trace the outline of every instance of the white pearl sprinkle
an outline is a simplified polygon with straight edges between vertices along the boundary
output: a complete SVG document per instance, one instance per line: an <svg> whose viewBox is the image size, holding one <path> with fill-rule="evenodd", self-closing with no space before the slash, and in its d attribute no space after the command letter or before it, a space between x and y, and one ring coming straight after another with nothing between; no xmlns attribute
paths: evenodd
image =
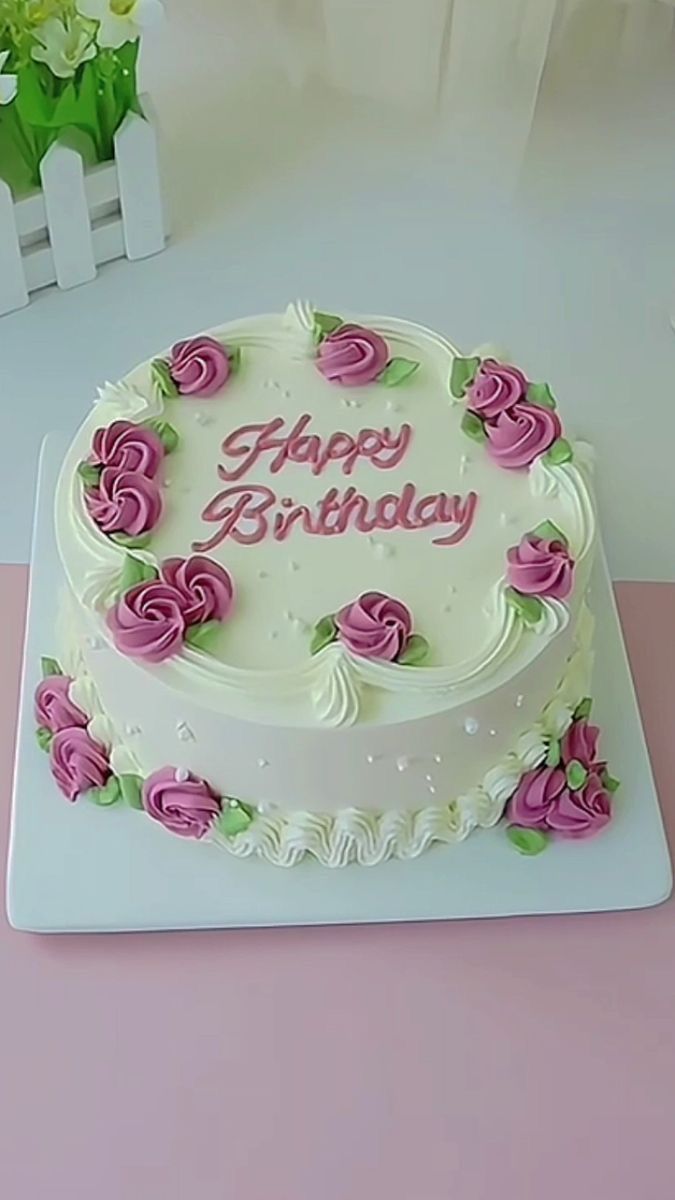
<svg viewBox="0 0 675 1200"><path fill-rule="evenodd" d="M436 754L433 756L435 764L440 764L442 761L442 757L440 754Z"/></svg>
<svg viewBox="0 0 675 1200"><path fill-rule="evenodd" d="M212 416L204 412L200 411L195 411L194 418L197 423L203 426L209 425L212 421Z"/></svg>
<svg viewBox="0 0 675 1200"><path fill-rule="evenodd" d="M474 717L467 717L464 723L465 732L470 735L475 735L479 729L479 723Z"/></svg>
<svg viewBox="0 0 675 1200"><path fill-rule="evenodd" d="M94 650L98 650L102 648L103 643L99 637L95 636L90 636L86 638L86 643L90 649Z"/></svg>
<svg viewBox="0 0 675 1200"><path fill-rule="evenodd" d="M401 412L401 405L397 401L392 398L387 400L386 405L387 410L393 412Z"/></svg>
<svg viewBox="0 0 675 1200"><path fill-rule="evenodd" d="M470 461L469 457L465 454L462 454L460 458L459 467L459 475L463 476L466 472L467 467Z"/></svg>
<svg viewBox="0 0 675 1200"><path fill-rule="evenodd" d="M286 609L283 614L285 620L291 622L294 618L293 614L290 610Z"/></svg>
<svg viewBox="0 0 675 1200"><path fill-rule="evenodd" d="M299 633L304 633L309 629L309 625L307 621L300 617L297 616L292 618L292 625L295 631Z"/></svg>
<svg viewBox="0 0 675 1200"><path fill-rule="evenodd" d="M366 757L366 761L367 763L372 765L374 763L375 759L373 755L369 753Z"/></svg>
<svg viewBox="0 0 675 1200"><path fill-rule="evenodd" d="M257 575L258 579L262 580L268 578L268 572L262 569L258 570Z"/></svg>
<svg viewBox="0 0 675 1200"><path fill-rule="evenodd" d="M283 394L284 398L289 399L291 398L291 394L290 390L286 389L283 392Z"/></svg>
<svg viewBox="0 0 675 1200"><path fill-rule="evenodd" d="M278 631L276 630L270 630L268 634L269 639L272 640L276 640L278 637Z"/></svg>
<svg viewBox="0 0 675 1200"><path fill-rule="evenodd" d="M235 809L239 807L238 801L234 798L230 798L228 802L228 807L232 809Z"/></svg>
<svg viewBox="0 0 675 1200"><path fill-rule="evenodd" d="M453 595L456 594L457 590L456 586L454 584L450 583L447 586L447 591L449 595Z"/></svg>
<svg viewBox="0 0 675 1200"><path fill-rule="evenodd" d="M290 572L295 572L299 570L299 564L294 560L290 560L288 564L288 568Z"/></svg>
<svg viewBox="0 0 675 1200"><path fill-rule="evenodd" d="M448 613L452 612L452 605L450 602L446 602L442 607L442 611Z"/></svg>
<svg viewBox="0 0 675 1200"><path fill-rule="evenodd" d="M177 783L183 783L188 781L189 777L189 773L187 769L182 767L176 769L174 773L174 778Z"/></svg>
<svg viewBox="0 0 675 1200"><path fill-rule="evenodd" d="M257 760L257 764L259 768L263 769L270 765L267 759L261 757Z"/></svg>
<svg viewBox="0 0 675 1200"><path fill-rule="evenodd" d="M516 697L515 704L515 708L521 708L523 704L524 700L524 695L520 694Z"/></svg>
<svg viewBox="0 0 675 1200"><path fill-rule="evenodd" d="M429 784L428 790L430 794L435 794L436 790L434 786L430 785Z"/></svg>
<svg viewBox="0 0 675 1200"><path fill-rule="evenodd" d="M374 553L376 558L383 559L393 557L395 552L393 547L386 543L379 543L374 546Z"/></svg>
<svg viewBox="0 0 675 1200"><path fill-rule="evenodd" d="M431 783L433 782L433 778L430 774L426 774L425 777L426 782Z"/></svg>
<svg viewBox="0 0 675 1200"><path fill-rule="evenodd" d="M499 522L500 526L504 527L508 524L509 520L508 514L506 512L502 512L499 518Z"/></svg>
<svg viewBox="0 0 675 1200"><path fill-rule="evenodd" d="M164 488L168 488L172 485L172 480L169 478L165 478L162 485Z"/></svg>
<svg viewBox="0 0 675 1200"><path fill-rule="evenodd" d="M401 756L397 758L396 763L397 770L402 773L408 769L410 765L410 760L408 756Z"/></svg>
<svg viewBox="0 0 675 1200"><path fill-rule="evenodd" d="M128 736L134 736L138 735L141 731L140 726L131 724L127 724L124 728L124 733Z"/></svg>
<svg viewBox="0 0 675 1200"><path fill-rule="evenodd" d="M496 736L497 732L497 730L495 729L490 729L489 732L490 736Z"/></svg>
<svg viewBox="0 0 675 1200"><path fill-rule="evenodd" d="M185 721L179 721L176 726L176 731L178 738L182 741L195 741L195 736L192 730Z"/></svg>

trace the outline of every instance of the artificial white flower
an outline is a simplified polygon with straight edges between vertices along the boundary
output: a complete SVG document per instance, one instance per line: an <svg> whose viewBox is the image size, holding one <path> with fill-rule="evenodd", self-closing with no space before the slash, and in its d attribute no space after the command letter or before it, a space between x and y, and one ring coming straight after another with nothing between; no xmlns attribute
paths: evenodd
<svg viewBox="0 0 675 1200"><path fill-rule="evenodd" d="M18 85L17 75L13 74L2 74L3 68L9 56L9 51L2 51L0 54L0 105L7 105L16 97Z"/></svg>
<svg viewBox="0 0 675 1200"><path fill-rule="evenodd" d="M38 43L32 50L33 59L46 64L54 75L63 79L72 77L82 63L95 57L96 51L91 32L79 21L73 20L67 24L56 18L50 18L34 32Z"/></svg>
<svg viewBox="0 0 675 1200"><path fill-rule="evenodd" d="M77 0L77 8L81 15L100 22L96 37L100 48L118 49L125 43L136 40L145 28L158 22L165 15L161 0Z"/></svg>

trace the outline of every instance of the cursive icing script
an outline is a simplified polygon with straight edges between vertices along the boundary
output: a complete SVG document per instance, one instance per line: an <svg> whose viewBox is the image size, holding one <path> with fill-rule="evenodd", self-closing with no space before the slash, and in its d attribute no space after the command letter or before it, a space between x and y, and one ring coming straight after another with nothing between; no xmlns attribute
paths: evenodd
<svg viewBox="0 0 675 1200"><path fill-rule="evenodd" d="M478 499L474 491L462 496L444 491L419 495L415 484L407 481L398 493L388 492L376 498L369 498L353 486L329 487L313 506L296 502L290 495L279 496L266 484L239 482L265 455L268 472L274 476L290 463L308 466L312 474L319 477L332 463L349 477L359 459L382 471L399 466L409 448L413 432L411 425L403 423L399 430L364 428L354 435L339 430L324 438L308 431L312 416L304 412L286 433L284 417L238 427L221 443L225 462L218 467L218 476L227 485L213 497L201 514L203 521L216 527L210 537L192 542L194 552L208 552L229 538L241 545L255 545L269 537L283 543L296 528L310 535L331 537L353 530L371 535L375 530L417 530L444 525L448 530L431 539L434 545L449 546L463 541L473 525Z"/></svg>
<svg viewBox="0 0 675 1200"><path fill-rule="evenodd" d="M279 501L271 488L263 485L244 485L227 488L216 495L203 511L202 518L219 526L209 539L192 542L192 549L197 552L211 551L228 537L241 545L255 545L271 535L276 541L284 541L297 525L307 534L323 536L342 535L352 528L364 533L394 529L419 530L439 524L454 526L452 532L432 539L434 544L445 546L460 543L473 525L478 497L473 491L462 497L442 492L418 496L414 483L406 483L400 494L388 493L372 501L351 486L341 492L335 487L330 488L314 507L294 503L290 497L284 497Z"/></svg>
<svg viewBox="0 0 675 1200"><path fill-rule="evenodd" d="M228 435L222 443L222 451L225 458L238 459L237 465L221 465L218 469L219 476L225 481L239 480L252 469L264 454L273 453L267 467L272 474L278 473L287 463L308 464L314 475L320 475L330 463L341 463L343 473L350 476L360 457L379 469L391 469L401 462L409 447L412 435L412 427L404 423L396 435L387 425L381 430L365 427L355 437L343 431L332 432L325 441L319 435L305 432L311 421L311 414L304 413L297 420L288 433L283 433L285 422L284 417L277 417L265 423L254 423L241 426Z"/></svg>

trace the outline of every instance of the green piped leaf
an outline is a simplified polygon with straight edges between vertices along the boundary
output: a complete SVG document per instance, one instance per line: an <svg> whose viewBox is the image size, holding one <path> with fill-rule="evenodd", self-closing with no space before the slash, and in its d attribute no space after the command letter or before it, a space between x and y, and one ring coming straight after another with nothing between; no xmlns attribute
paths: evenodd
<svg viewBox="0 0 675 1200"><path fill-rule="evenodd" d="M510 587L506 589L505 595L507 602L513 607L520 616L526 625L531 626L536 625L540 620L544 610L544 606L542 600L535 596L527 596Z"/></svg>
<svg viewBox="0 0 675 1200"><path fill-rule="evenodd" d="M450 391L455 398L460 399L464 397L468 388L474 381L481 361L479 357L456 357L453 362L450 379Z"/></svg>
<svg viewBox="0 0 675 1200"><path fill-rule="evenodd" d="M86 795L92 802L98 806L112 806L120 800L122 794L119 780L116 776L111 775L104 787L91 789Z"/></svg>
<svg viewBox="0 0 675 1200"><path fill-rule="evenodd" d="M39 748L45 752L49 751L54 735L50 730L45 727L38 727L36 730L36 738Z"/></svg>
<svg viewBox="0 0 675 1200"><path fill-rule="evenodd" d="M577 760L573 760L567 765L565 774L567 783L571 791L577 791L583 789L588 777L588 770Z"/></svg>
<svg viewBox="0 0 675 1200"><path fill-rule="evenodd" d="M157 569L132 555L126 554L120 578L120 591L123 593L140 583L158 579L159 573Z"/></svg>
<svg viewBox="0 0 675 1200"><path fill-rule="evenodd" d="M312 639L310 645L310 654L314 655L318 653L326 646L336 640L337 636L337 626L333 615L327 615L318 621L314 628Z"/></svg>
<svg viewBox="0 0 675 1200"><path fill-rule="evenodd" d="M132 774L125 774L118 777L121 798L127 805L133 809L142 811L144 808L142 797L143 780L140 776Z"/></svg>
<svg viewBox="0 0 675 1200"><path fill-rule="evenodd" d="M188 626L185 635L185 641L188 646L195 650L205 653L212 653L221 625L220 620L213 620Z"/></svg>
<svg viewBox="0 0 675 1200"><path fill-rule="evenodd" d="M561 746L559 740L552 740L549 746L545 761L545 766L554 768L559 765L561 757Z"/></svg>
<svg viewBox="0 0 675 1200"><path fill-rule="evenodd" d="M248 829L254 818L252 809L240 801L236 800L225 801L225 806L217 822L218 829L227 837L231 837Z"/></svg>
<svg viewBox="0 0 675 1200"><path fill-rule="evenodd" d="M144 549L149 546L151 539L151 533L135 536L129 535L125 533L119 532L111 535L111 540L117 544L128 549Z"/></svg>
<svg viewBox="0 0 675 1200"><path fill-rule="evenodd" d="M92 488L98 486L102 470L101 466L83 461L78 464L77 473L84 483L85 487Z"/></svg>
<svg viewBox="0 0 675 1200"><path fill-rule="evenodd" d="M548 383L529 383L526 393L526 399L531 404L555 410L557 405Z"/></svg>
<svg viewBox="0 0 675 1200"><path fill-rule="evenodd" d="M412 634L408 639L404 648L397 661L400 665L416 666L421 665L428 657L430 648L427 639L419 634Z"/></svg>
<svg viewBox="0 0 675 1200"><path fill-rule="evenodd" d="M573 459L573 452L572 447L568 440L564 438L559 438L551 446L544 456L544 461L552 465L561 465Z"/></svg>
<svg viewBox="0 0 675 1200"><path fill-rule="evenodd" d="M63 675L64 673L60 665L56 659L44 655L41 659L41 671L44 678L56 675Z"/></svg>
<svg viewBox="0 0 675 1200"><path fill-rule="evenodd" d="M328 336L342 326L343 322L342 318L334 315L318 312L314 312L314 339L317 344L324 340Z"/></svg>
<svg viewBox="0 0 675 1200"><path fill-rule="evenodd" d="M592 710L592 698L588 697L584 697L580 702L575 709L573 715L573 719L576 720L588 719Z"/></svg>
<svg viewBox="0 0 675 1200"><path fill-rule="evenodd" d="M401 357L395 357L390 360L377 378L378 382L390 387L394 387L400 385L412 376L419 368L419 362Z"/></svg>
<svg viewBox="0 0 675 1200"><path fill-rule="evenodd" d="M478 416L470 411L466 411L462 417L461 426L462 431L470 438L477 442L482 443L487 440L487 435L485 431L484 424Z"/></svg>
<svg viewBox="0 0 675 1200"><path fill-rule="evenodd" d="M145 422L145 426L153 431L159 438L167 454L172 453L178 446L180 439L176 429L168 422L161 419L153 419Z"/></svg>
<svg viewBox="0 0 675 1200"><path fill-rule="evenodd" d="M231 374L235 374L239 371L241 364L241 360L242 354L241 347L238 346L230 348L228 345L227 350Z"/></svg>
<svg viewBox="0 0 675 1200"><path fill-rule="evenodd" d="M546 849L549 841L549 835L543 830L532 829L511 825L506 829L506 836L519 853L526 856L536 856Z"/></svg>
<svg viewBox="0 0 675 1200"><path fill-rule="evenodd" d="M546 540L557 541L561 543L566 547L568 546L568 539L555 523L549 520L545 520L536 527L533 531L535 535Z"/></svg>
<svg viewBox="0 0 675 1200"><path fill-rule="evenodd" d="M619 780L611 776L606 769L602 771L601 780L603 786L610 794L614 794L618 790L621 785Z"/></svg>
<svg viewBox="0 0 675 1200"><path fill-rule="evenodd" d="M171 375L169 364L166 360L158 358L154 360L151 365L151 378L161 395L167 398L171 398L175 397L179 394L178 388Z"/></svg>

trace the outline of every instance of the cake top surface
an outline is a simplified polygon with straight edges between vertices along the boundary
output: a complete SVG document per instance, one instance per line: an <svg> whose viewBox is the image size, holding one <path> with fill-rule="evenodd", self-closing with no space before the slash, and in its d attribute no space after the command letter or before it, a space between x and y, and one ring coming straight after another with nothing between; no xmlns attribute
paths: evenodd
<svg viewBox="0 0 675 1200"><path fill-rule="evenodd" d="M444 338L404 320L319 314L307 304L293 304L283 314L246 318L185 342L131 372L120 385L107 385L70 451L60 482L57 521L62 556L73 588L120 649L179 688L201 689L209 702L248 716L332 725L357 720L396 720L450 706L524 666L565 626L585 584L595 530L584 448L568 441L551 389L489 355L460 356Z"/></svg>

